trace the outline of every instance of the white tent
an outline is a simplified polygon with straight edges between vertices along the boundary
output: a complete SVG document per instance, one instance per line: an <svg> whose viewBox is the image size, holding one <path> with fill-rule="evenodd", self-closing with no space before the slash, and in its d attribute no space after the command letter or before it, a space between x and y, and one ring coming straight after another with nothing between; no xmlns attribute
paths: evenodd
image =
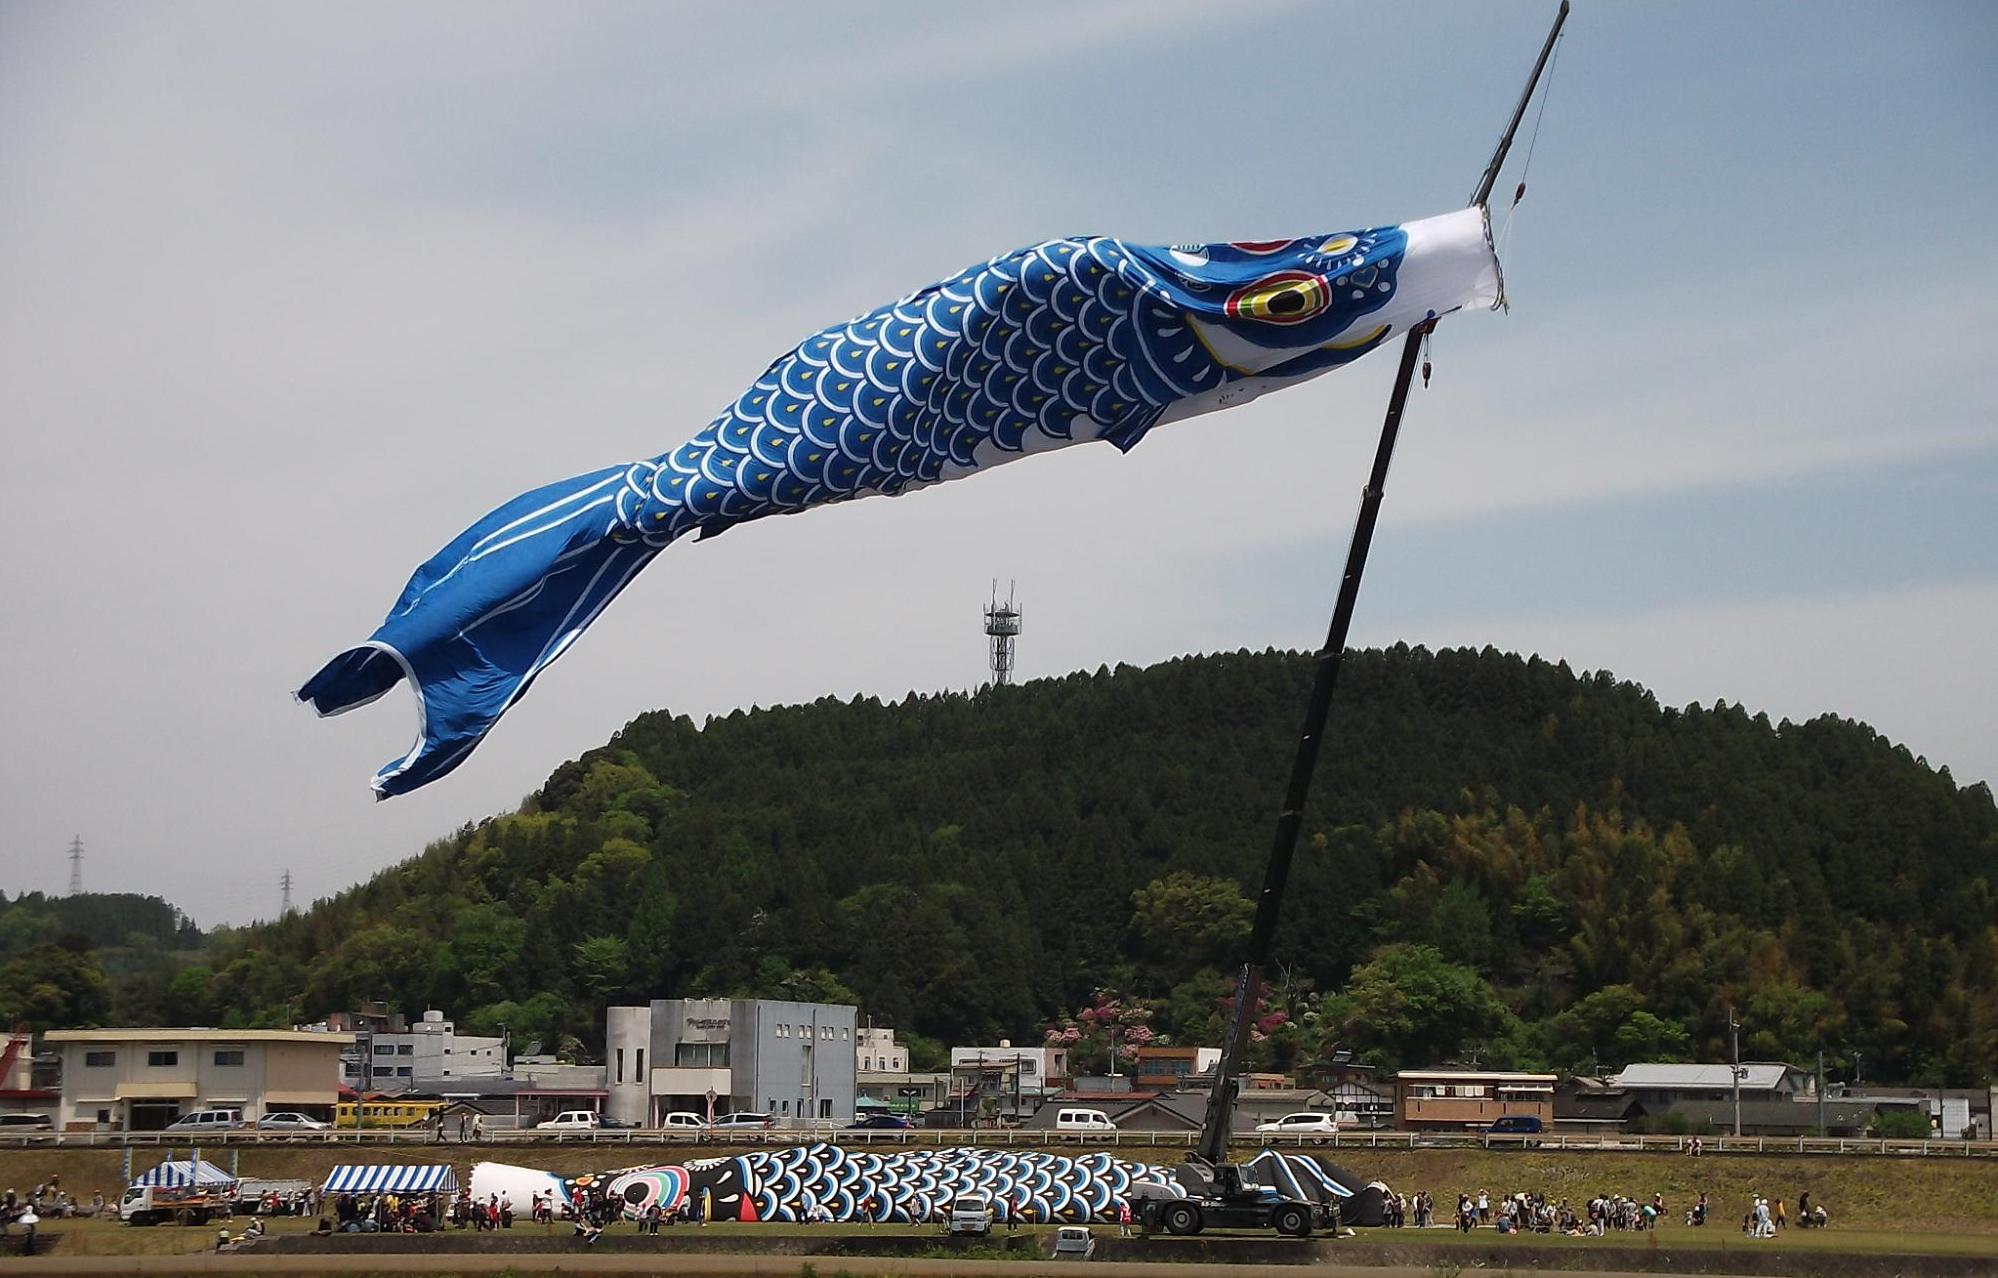
<svg viewBox="0 0 1998 1278"><path fill-rule="evenodd" d="M221 1188L235 1183L235 1177L205 1160L167 1160L135 1179L132 1184L142 1186L181 1188L190 1187L210 1187Z"/></svg>
<svg viewBox="0 0 1998 1278"><path fill-rule="evenodd" d="M460 1187L453 1168L448 1165L385 1164L337 1165L324 1182L324 1192L331 1194L378 1193L406 1194L413 1193L456 1193Z"/></svg>

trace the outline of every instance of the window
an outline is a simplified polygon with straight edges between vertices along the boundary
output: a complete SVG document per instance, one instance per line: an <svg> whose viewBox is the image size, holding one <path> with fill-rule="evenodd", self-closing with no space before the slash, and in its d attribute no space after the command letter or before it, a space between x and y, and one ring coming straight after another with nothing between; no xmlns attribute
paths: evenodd
<svg viewBox="0 0 1998 1278"><path fill-rule="evenodd" d="M378 1065L373 1067L373 1074L378 1077L383 1076L391 1076L393 1072L393 1068L389 1066Z"/></svg>
<svg viewBox="0 0 1998 1278"><path fill-rule="evenodd" d="M833 1102L830 1098L821 1098L819 1118L831 1118Z"/></svg>
<svg viewBox="0 0 1998 1278"><path fill-rule="evenodd" d="M396 1047L392 1044L376 1044L374 1047L374 1054L378 1056L394 1056Z"/></svg>
<svg viewBox="0 0 1998 1278"><path fill-rule="evenodd" d="M781 1102L780 1109L781 1114L788 1116L790 1112L790 1101L787 1099Z"/></svg>
<svg viewBox="0 0 1998 1278"><path fill-rule="evenodd" d="M396 1053L402 1056L409 1056L413 1055L413 1044L404 1043L397 1046Z"/></svg>
<svg viewBox="0 0 1998 1278"><path fill-rule="evenodd" d="M615 1053L615 1075L614 1082L621 1084L625 1081L624 1072L625 1050L619 1047Z"/></svg>
<svg viewBox="0 0 1998 1278"><path fill-rule="evenodd" d="M788 1037L788 1027L780 1022L774 1025L774 1036L780 1038Z"/></svg>
<svg viewBox="0 0 1998 1278"><path fill-rule="evenodd" d="M412 1067L408 1066L401 1066L396 1068L395 1075L400 1078L407 1078L412 1076Z"/></svg>
<svg viewBox="0 0 1998 1278"><path fill-rule="evenodd" d="M840 1027L840 1039L843 1041L850 1041L850 1027Z"/></svg>
<svg viewBox="0 0 1998 1278"><path fill-rule="evenodd" d="M1036 1073L1036 1062L1030 1059L1022 1058L1019 1063L1021 1073L1028 1075L1032 1075Z"/></svg>
<svg viewBox="0 0 1998 1278"><path fill-rule="evenodd" d="M213 1054L213 1065L217 1067L240 1067L244 1065L245 1053L243 1049L216 1049Z"/></svg>
<svg viewBox="0 0 1998 1278"><path fill-rule="evenodd" d="M148 1067L167 1067L178 1066L178 1052L171 1050L163 1050L161 1051L149 1051L147 1061Z"/></svg>
<svg viewBox="0 0 1998 1278"><path fill-rule="evenodd" d="M634 1081L643 1081L645 1066L644 1062L645 1048L635 1049Z"/></svg>
<svg viewBox="0 0 1998 1278"><path fill-rule="evenodd" d="M114 1051L87 1051L84 1055L84 1063L86 1067L95 1068L108 1068L115 1067L116 1055Z"/></svg>
<svg viewBox="0 0 1998 1278"><path fill-rule="evenodd" d="M724 1068L729 1066L729 1052L727 1043L678 1043L675 1049L675 1065L681 1067L708 1068Z"/></svg>

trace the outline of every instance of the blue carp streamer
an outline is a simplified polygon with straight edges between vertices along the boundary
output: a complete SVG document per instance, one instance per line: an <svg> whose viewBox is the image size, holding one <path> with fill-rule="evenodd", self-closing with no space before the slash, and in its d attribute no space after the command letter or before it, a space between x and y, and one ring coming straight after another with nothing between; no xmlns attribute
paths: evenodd
<svg viewBox="0 0 1998 1278"><path fill-rule="evenodd" d="M1350 362L1426 319L1500 298L1499 274L1482 208L1401 225L1270 241L1148 248L1101 236L1054 240L997 257L807 339L771 364L739 398L684 445L648 460L598 470L521 495L484 517L416 570L386 620L365 643L334 658L297 692L323 716L370 703L407 676L416 691L421 725L416 746L373 779L380 797L408 792L449 772L661 548L689 534L714 535L745 521L869 495L897 495L1072 443L1101 439L1127 451L1160 424L1236 405Z"/></svg>

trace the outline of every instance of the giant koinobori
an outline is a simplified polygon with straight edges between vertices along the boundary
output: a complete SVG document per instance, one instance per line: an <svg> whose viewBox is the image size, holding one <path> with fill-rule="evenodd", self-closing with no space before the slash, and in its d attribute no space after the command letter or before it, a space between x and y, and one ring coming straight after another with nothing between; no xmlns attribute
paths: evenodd
<svg viewBox="0 0 1998 1278"><path fill-rule="evenodd" d="M417 744L373 779L381 797L410 791L456 768L506 710L662 547L690 533L714 535L744 521L873 494L897 495L1063 445L1101 439L1127 451L1160 424L1239 404L1347 363L1431 317L1500 299L1501 286L1483 209L1477 208L1402 225L1270 241L1150 248L1100 236L1055 240L997 257L811 337L772 363L735 402L684 445L649 460L605 468L526 493L487 515L419 568L371 639L331 660L297 694L325 715L372 702L406 675L416 690L421 720ZM1216 462L1217 476L1241 462L1232 454Z"/></svg>
<svg viewBox="0 0 1998 1278"><path fill-rule="evenodd" d="M537 1195L567 1204L579 1188L599 1188L627 1218L639 1218L654 1204L669 1212L687 1203L717 1220L803 1222L824 1216L840 1222L919 1223L933 1220L961 1193L990 1194L997 1212L1020 1223L1113 1221L1135 1183L1148 1182L1168 1193L1178 1192L1172 1169L1097 1152L1078 1156L979 1148L877 1152L817 1143L730 1157L568 1176L498 1163L477 1164L469 1188L478 1201L502 1194L520 1209ZM1245 1179L1289 1195L1321 1201L1351 1198L1357 1191L1309 1156L1265 1151L1245 1166Z"/></svg>

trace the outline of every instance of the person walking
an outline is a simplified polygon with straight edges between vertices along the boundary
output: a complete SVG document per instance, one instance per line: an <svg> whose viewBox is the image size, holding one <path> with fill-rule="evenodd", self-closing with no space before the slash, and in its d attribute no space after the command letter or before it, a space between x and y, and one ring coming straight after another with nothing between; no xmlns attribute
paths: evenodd
<svg viewBox="0 0 1998 1278"><path fill-rule="evenodd" d="M1118 1205L1117 1218L1119 1229L1119 1236L1129 1238L1132 1234L1132 1210L1128 1200L1120 1200Z"/></svg>

